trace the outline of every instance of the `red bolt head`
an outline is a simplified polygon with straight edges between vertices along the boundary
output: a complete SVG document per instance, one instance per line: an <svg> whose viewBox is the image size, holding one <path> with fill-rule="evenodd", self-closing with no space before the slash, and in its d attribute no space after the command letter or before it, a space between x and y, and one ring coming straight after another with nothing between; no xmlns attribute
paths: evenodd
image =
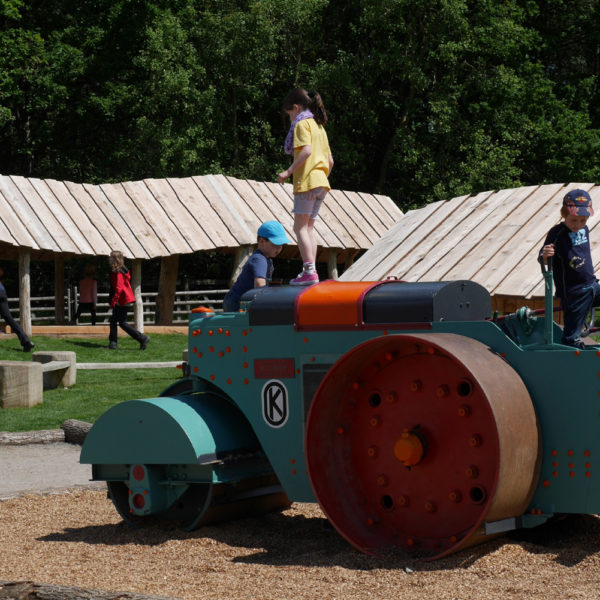
<svg viewBox="0 0 600 600"><path fill-rule="evenodd" d="M466 417L470 416L471 412L471 408L469 404L464 404L459 407L458 411L458 415L461 417Z"/></svg>
<svg viewBox="0 0 600 600"><path fill-rule="evenodd" d="M462 499L462 493L458 490L454 490L450 492L449 496L449 500L454 503L459 503Z"/></svg>
<svg viewBox="0 0 600 600"><path fill-rule="evenodd" d="M413 392L417 392L421 390L422 388L422 382L419 380L414 380L410 385L410 391Z"/></svg>
<svg viewBox="0 0 600 600"><path fill-rule="evenodd" d="M469 446L474 447L478 447L482 444L482 439L480 435L478 434L473 434L469 439Z"/></svg>
<svg viewBox="0 0 600 600"><path fill-rule="evenodd" d="M436 394L439 398L447 397L450 391L447 385L443 384L437 387Z"/></svg>
<svg viewBox="0 0 600 600"><path fill-rule="evenodd" d="M472 465L467 468L465 473L468 479L476 479L479 475L479 471L477 466L473 465Z"/></svg>

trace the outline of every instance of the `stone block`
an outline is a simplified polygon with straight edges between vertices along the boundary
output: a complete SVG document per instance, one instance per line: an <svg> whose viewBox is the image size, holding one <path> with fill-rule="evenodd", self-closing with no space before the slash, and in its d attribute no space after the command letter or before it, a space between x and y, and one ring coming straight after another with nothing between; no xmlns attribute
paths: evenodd
<svg viewBox="0 0 600 600"><path fill-rule="evenodd" d="M42 364L35 362L13 361L0 361L0 407L4 408L21 407L30 407L43 402L43 377Z"/></svg>
<svg viewBox="0 0 600 600"><path fill-rule="evenodd" d="M76 383L76 353L72 351L35 351L32 356L33 361L47 366L43 370L43 389L54 389L58 387L70 387ZM56 363L56 368L47 363ZM63 366L65 362L68 363L68 367Z"/></svg>

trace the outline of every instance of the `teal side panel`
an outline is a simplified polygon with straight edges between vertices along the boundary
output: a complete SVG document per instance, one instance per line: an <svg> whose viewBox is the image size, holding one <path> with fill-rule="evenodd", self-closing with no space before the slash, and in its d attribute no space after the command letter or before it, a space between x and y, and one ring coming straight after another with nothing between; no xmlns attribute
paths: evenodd
<svg viewBox="0 0 600 600"><path fill-rule="evenodd" d="M101 416L89 432L81 451L80 462L90 464L196 464L211 461L224 454L238 450L256 450L258 445L255 436L241 413L225 399L209 394L198 394L189 396L166 397L128 401L114 406Z"/></svg>
<svg viewBox="0 0 600 600"><path fill-rule="evenodd" d="M527 386L535 406L542 434L542 462L539 483L530 507L546 514L565 513L598 514L600 510L600 359L595 348L578 352L566 348L562 350L536 351L525 352L511 361Z"/></svg>
<svg viewBox="0 0 600 600"><path fill-rule="evenodd" d="M541 433L542 453L540 476L529 508L547 515L563 513L600 514L600 352L594 347L578 350L557 344L550 347L536 349L534 345L521 347L497 330L493 323L447 323L434 325L436 331L447 330L478 339L503 356L525 383L535 408ZM560 333L555 332L555 339L560 339ZM530 441L523 438L522 443L526 445Z"/></svg>

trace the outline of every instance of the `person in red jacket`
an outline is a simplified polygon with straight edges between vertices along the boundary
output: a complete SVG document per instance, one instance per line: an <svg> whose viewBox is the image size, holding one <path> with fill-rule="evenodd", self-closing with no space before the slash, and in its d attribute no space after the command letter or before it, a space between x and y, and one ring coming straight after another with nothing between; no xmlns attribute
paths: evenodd
<svg viewBox="0 0 600 600"><path fill-rule="evenodd" d="M140 343L140 350L145 350L150 340L151 339L127 323L127 314L129 305L136 301L130 283L131 276L129 271L125 266L122 252L118 251L112 251L109 257L109 262L111 271L110 278L111 287L110 298L110 306L113 312L110 318L109 349L113 350L117 349L117 326L120 326L126 333Z"/></svg>

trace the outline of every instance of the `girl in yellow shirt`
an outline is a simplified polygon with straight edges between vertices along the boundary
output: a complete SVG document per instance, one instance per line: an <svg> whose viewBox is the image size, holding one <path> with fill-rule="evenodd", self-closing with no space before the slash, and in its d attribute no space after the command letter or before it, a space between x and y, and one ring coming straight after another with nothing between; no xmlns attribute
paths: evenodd
<svg viewBox="0 0 600 600"><path fill-rule="evenodd" d="M283 109L290 118L291 125L285 141L284 151L294 157L292 164L284 171L278 174L278 183L283 184L286 179L293 175L294 207L294 231L296 235L298 247L303 261L303 270L298 276L290 281L290 285L310 285L319 281L315 266L317 247L314 225L321 205L330 188L328 178L333 166L333 160L324 126L327 121L327 116L321 97L317 92L296 88L287 95L283 103Z"/></svg>

